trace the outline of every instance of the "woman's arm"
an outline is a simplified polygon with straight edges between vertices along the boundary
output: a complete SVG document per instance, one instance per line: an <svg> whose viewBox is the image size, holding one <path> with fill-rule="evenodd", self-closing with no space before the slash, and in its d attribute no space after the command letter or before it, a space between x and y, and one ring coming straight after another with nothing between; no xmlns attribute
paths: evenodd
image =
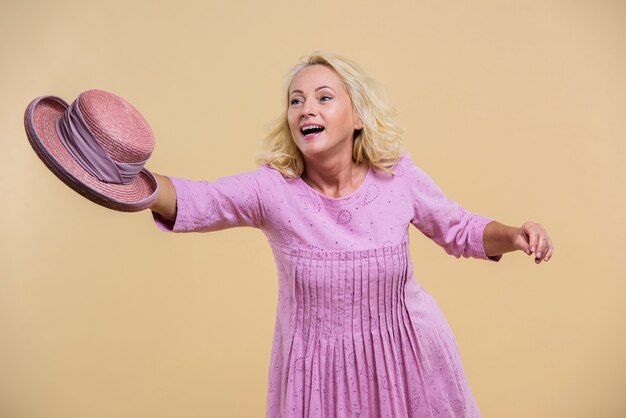
<svg viewBox="0 0 626 418"><path fill-rule="evenodd" d="M153 212L158 213L164 221L175 221L177 213L177 198L175 189L171 181L168 177L153 173L159 185L159 192L156 201L150 208Z"/></svg>
<svg viewBox="0 0 626 418"><path fill-rule="evenodd" d="M497 256L507 252L519 250L524 251L527 255L535 254L535 261L538 265L541 261L547 261L552 257L553 251L553 245L547 232L540 224L533 222L526 222L520 228L505 225L495 221L486 225L483 235L484 246L486 255L490 257Z"/></svg>

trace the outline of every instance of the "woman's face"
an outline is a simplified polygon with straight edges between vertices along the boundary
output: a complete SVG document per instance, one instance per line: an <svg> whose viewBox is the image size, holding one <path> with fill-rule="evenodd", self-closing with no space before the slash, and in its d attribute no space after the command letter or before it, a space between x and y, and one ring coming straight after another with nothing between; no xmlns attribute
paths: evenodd
<svg viewBox="0 0 626 418"><path fill-rule="evenodd" d="M306 159L316 159L333 157L346 153L351 159L352 151L352 145L354 130L362 128L362 124L353 111L351 100L342 81L334 71L325 65L312 65L302 69L293 79L289 88L289 106L287 114L288 122L293 140Z"/></svg>

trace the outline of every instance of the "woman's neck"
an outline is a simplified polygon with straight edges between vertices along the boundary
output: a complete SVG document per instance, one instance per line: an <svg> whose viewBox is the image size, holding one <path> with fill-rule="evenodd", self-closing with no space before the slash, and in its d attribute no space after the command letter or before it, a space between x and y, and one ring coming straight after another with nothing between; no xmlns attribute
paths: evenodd
<svg viewBox="0 0 626 418"><path fill-rule="evenodd" d="M337 159L325 159L321 161L310 160L310 159L305 160L305 169L302 178L307 184L321 193L329 197L338 198L348 195L358 189L363 182L368 172L368 165L363 163L358 165L351 159Z"/></svg>

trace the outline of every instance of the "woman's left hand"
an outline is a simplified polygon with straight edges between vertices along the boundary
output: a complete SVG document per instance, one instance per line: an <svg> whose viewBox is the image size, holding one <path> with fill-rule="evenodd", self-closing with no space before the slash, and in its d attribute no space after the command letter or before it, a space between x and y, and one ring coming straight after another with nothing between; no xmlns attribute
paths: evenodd
<svg viewBox="0 0 626 418"><path fill-rule="evenodd" d="M529 255L535 253L535 261L538 265L542 261L547 261L552 257L554 249L552 242L546 230L541 224L533 222L525 222L519 229L517 234L513 237L513 243L515 247L525 252Z"/></svg>

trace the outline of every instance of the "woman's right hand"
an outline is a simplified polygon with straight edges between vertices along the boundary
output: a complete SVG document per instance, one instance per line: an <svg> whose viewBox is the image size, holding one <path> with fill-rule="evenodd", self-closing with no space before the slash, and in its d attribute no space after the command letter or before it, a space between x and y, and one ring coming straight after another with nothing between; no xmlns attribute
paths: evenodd
<svg viewBox="0 0 626 418"><path fill-rule="evenodd" d="M156 201L154 203L149 209L159 214L162 219L171 222L175 221L177 212L177 202L175 189L171 181L168 177L153 173L158 183L159 191Z"/></svg>

